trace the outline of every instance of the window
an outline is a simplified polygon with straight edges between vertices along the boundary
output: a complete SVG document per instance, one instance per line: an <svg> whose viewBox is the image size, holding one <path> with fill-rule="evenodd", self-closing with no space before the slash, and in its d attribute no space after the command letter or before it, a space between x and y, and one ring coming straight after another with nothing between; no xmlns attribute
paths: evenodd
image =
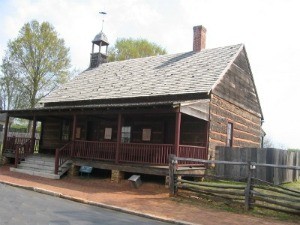
<svg viewBox="0 0 300 225"><path fill-rule="evenodd" d="M122 127L121 142L124 143L129 143L131 138L131 127L129 126L126 126Z"/></svg>
<svg viewBox="0 0 300 225"><path fill-rule="evenodd" d="M61 139L64 140L69 140L70 136L69 133L70 135L70 130L69 121L64 120L62 123L62 128Z"/></svg>
<svg viewBox="0 0 300 225"><path fill-rule="evenodd" d="M228 147L232 147L233 143L233 123L228 123L227 126L227 139L226 146Z"/></svg>

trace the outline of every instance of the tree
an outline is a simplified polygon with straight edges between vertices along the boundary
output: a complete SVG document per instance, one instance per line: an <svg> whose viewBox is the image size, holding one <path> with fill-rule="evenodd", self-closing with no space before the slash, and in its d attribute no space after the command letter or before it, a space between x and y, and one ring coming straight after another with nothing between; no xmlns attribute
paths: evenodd
<svg viewBox="0 0 300 225"><path fill-rule="evenodd" d="M35 20L33 20L22 27L17 38L13 41L9 41L7 53L2 63L3 81L10 74L14 73L14 77L9 81L18 87L22 97L22 104L18 103L17 107L28 107L33 108L42 98L48 94L61 83L67 81L69 74L68 70L70 66L69 49L65 47L64 40L59 38L57 33L52 25L47 22L40 23ZM6 93L12 93L7 88ZM8 95L6 100L8 103Z"/></svg>
<svg viewBox="0 0 300 225"><path fill-rule="evenodd" d="M145 39L134 39L130 38L126 39L127 38L123 38L121 39L117 39L117 40L114 46L109 49L108 54L108 60L109 62L114 61L118 61L135 58L140 58L150 56L162 55L167 53L165 49L154 43L149 42Z"/></svg>
<svg viewBox="0 0 300 225"><path fill-rule="evenodd" d="M2 61L1 69L2 75L0 78L0 93L2 104L2 108L7 110L15 108L22 108L22 104L25 100L23 95L21 94L24 92L23 87L20 82L20 79L15 69L14 68L7 59L6 56Z"/></svg>
<svg viewBox="0 0 300 225"><path fill-rule="evenodd" d="M267 135L266 135L263 140L263 148L275 148L275 146L274 142L271 137L270 137Z"/></svg>

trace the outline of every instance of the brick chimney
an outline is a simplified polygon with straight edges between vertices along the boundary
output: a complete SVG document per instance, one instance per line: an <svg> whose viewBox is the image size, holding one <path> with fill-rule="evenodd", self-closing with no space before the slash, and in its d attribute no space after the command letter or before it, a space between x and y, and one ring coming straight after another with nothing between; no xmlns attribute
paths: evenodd
<svg viewBox="0 0 300 225"><path fill-rule="evenodd" d="M199 52L203 49L205 49L206 43L206 28L204 26L200 25L201 26L194 26L193 29L194 33L193 40L193 51L198 52Z"/></svg>

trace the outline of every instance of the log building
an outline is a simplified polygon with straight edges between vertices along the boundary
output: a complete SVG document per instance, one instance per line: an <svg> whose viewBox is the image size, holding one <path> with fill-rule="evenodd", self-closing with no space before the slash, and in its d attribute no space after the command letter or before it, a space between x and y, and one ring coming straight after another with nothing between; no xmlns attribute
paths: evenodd
<svg viewBox="0 0 300 225"><path fill-rule="evenodd" d="M263 115L244 44L205 49L206 37L206 29L202 26L194 26L193 51L178 54L162 55L116 62L107 62L107 47L109 43L102 30L93 40L89 68L42 100L40 108L7 111L7 121L12 117L33 120L33 136L29 139L10 137L5 133L3 156L16 158L15 171L45 176L43 171L28 172L20 159L31 159L33 152L34 133L37 121L41 122L41 137L38 151L54 157L53 165L50 169L57 179L63 172L67 162L73 166L88 165L98 168L112 170L112 177L122 177L122 172L130 172L163 175L167 175L168 155L174 154L180 157L186 157L206 159L215 159L215 146L252 147L261 147ZM100 50L106 47L106 51Z"/></svg>

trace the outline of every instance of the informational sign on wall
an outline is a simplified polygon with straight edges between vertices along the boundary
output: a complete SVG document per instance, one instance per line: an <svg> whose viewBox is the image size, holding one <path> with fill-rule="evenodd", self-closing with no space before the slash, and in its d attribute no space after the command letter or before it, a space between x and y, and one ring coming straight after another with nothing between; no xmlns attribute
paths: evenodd
<svg viewBox="0 0 300 225"><path fill-rule="evenodd" d="M81 135L81 129L82 128L78 127L76 129L75 137L76 139L80 139Z"/></svg>
<svg viewBox="0 0 300 225"><path fill-rule="evenodd" d="M150 141L151 139L151 129L143 129L142 140L145 141Z"/></svg>
<svg viewBox="0 0 300 225"><path fill-rule="evenodd" d="M105 130L104 139L111 140L112 136L112 128L105 128Z"/></svg>

